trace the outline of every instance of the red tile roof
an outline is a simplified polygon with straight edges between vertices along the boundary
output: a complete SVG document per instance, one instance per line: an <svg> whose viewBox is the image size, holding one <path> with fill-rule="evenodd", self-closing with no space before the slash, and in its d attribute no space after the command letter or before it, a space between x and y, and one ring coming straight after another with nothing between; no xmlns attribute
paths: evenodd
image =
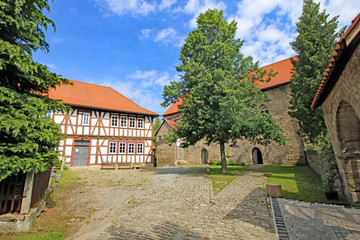
<svg viewBox="0 0 360 240"><path fill-rule="evenodd" d="M290 81L292 73L292 66L291 59L297 59L297 57L293 57L262 67L261 68L261 69L269 71L272 69L276 72L277 72L276 76L272 77L270 81L268 82L258 82L256 83L258 87L262 90L265 90L284 85L290 83ZM171 105L163 115L164 116L173 114L178 112L179 110L179 105L181 105L183 100L184 99L180 98L175 103Z"/></svg>
<svg viewBox="0 0 360 240"><path fill-rule="evenodd" d="M166 119L164 119L172 128L176 130L177 128L177 123L174 121Z"/></svg>
<svg viewBox="0 0 360 240"><path fill-rule="evenodd" d="M292 68L293 66L291 62L291 59L297 59L296 57L292 57L266 66L261 67L261 69L266 70L269 72L272 68L274 72L277 72L276 76L272 77L270 81L268 82L258 82L257 85L261 90L265 90L282 85L290 83L290 81L292 74Z"/></svg>
<svg viewBox="0 0 360 240"><path fill-rule="evenodd" d="M88 83L71 80L72 85L67 85L57 86L56 89L50 89L48 95L51 99L60 99L63 103L75 106L80 106L94 108L111 110L123 112L143 114L146 115L158 116L158 114L142 107L137 104L124 96L110 87L107 87Z"/></svg>
<svg viewBox="0 0 360 240"><path fill-rule="evenodd" d="M170 115L174 113L177 113L179 110L179 106L182 104L183 100L184 99L180 98L178 100L169 107L163 115L163 116Z"/></svg>
<svg viewBox="0 0 360 240"><path fill-rule="evenodd" d="M346 42L347 38L354 29L356 25L360 22L360 12L352 21L351 25L340 39L335 49L335 51L329 65L324 77L320 84L319 88L314 99L312 104L311 107L314 108L318 107L321 103L320 102L320 98L323 97L324 90L327 86L329 84L329 80L331 75L337 64L339 59L341 56L344 50L350 43ZM337 79L333 80L337 82ZM326 92L328 92L332 89L330 89ZM355 34L359 34L359 31L358 33ZM333 82L332 85L334 84Z"/></svg>

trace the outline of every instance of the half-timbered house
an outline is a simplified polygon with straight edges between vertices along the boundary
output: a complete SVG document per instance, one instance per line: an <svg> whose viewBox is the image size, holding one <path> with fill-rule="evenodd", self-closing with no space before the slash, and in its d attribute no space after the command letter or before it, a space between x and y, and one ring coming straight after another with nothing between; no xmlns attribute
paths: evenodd
<svg viewBox="0 0 360 240"><path fill-rule="evenodd" d="M61 153L61 157L65 164L71 166L81 166L111 164L126 165L139 164L152 166L153 162L153 118L159 115L140 106L113 89L112 88L78 81L72 81L73 85L64 85L56 88L49 91L49 97L53 99L61 99L64 104L71 106L71 110L64 112L49 112L48 117L53 119L60 127L64 138L60 143L59 150Z"/></svg>

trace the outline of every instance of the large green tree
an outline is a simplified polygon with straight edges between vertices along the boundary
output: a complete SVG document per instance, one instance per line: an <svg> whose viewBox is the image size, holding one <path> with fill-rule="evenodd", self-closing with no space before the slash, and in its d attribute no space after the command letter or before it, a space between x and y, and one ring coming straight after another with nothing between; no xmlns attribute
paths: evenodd
<svg viewBox="0 0 360 240"><path fill-rule="evenodd" d="M163 95L165 100L162 106L166 106L176 101L179 97L183 97L183 104L179 107L183 115L176 131L170 132L168 138L171 142L181 138L184 147L195 144L203 138L207 144L218 143L220 148L222 171L227 171L225 148L226 143L236 144L237 139L245 139L259 143L266 143L269 138L283 143L282 132L270 114L260 114L260 104L268 101L267 97L259 90L253 82L263 77L265 72L258 69L258 64L253 62L251 57L244 57L239 51L243 43L240 39L235 38L237 26L235 21L229 22L223 19L223 11L213 10L208 10L197 17L197 29L191 32L182 47L180 55L181 65L177 66L177 71L181 73L181 81L171 82L171 86L165 86Z"/></svg>
<svg viewBox="0 0 360 240"><path fill-rule="evenodd" d="M58 154L55 150L60 140L60 129L56 124L45 117L49 110L64 109L64 105L59 102L46 97L48 90L58 85L69 83L69 81L61 78L54 73L50 72L46 66L36 62L32 58L32 52L39 50L48 52L49 46L45 39L44 31L49 25L55 27L54 23L44 15L43 10L49 11L49 5L47 0L1 0L0 5L0 181L8 176L19 172L38 171L44 171L54 164L58 158Z"/></svg>
<svg viewBox="0 0 360 240"><path fill-rule="evenodd" d="M329 15L324 10L320 12L320 3L316 4L311 0L304 0L303 5L303 11L298 23L296 23L298 35L295 41L290 44L298 56L298 59L292 61L293 65L293 73L290 86L291 90L290 110L289 114L298 120L300 129L299 134L311 142L317 142L320 136L326 135L326 129L321 108L311 109L312 102L329 63L337 43L337 38L343 30L338 33L336 31L338 24L338 16L328 20Z"/></svg>

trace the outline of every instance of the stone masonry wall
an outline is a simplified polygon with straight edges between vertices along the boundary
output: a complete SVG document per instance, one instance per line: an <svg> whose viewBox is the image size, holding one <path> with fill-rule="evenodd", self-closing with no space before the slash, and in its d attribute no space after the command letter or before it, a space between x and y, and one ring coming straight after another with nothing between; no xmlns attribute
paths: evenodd
<svg viewBox="0 0 360 240"><path fill-rule="evenodd" d="M352 135L354 130L358 129L356 125L357 123L350 123L346 125L341 124L341 122L347 122L347 118L346 114L339 114L340 111L349 111L343 108L348 108L353 112L347 113L358 121L360 117L360 48L359 44L348 62L334 87L322 105L325 121L328 131L330 140L334 148L341 177L344 184L345 197L351 202L360 205L360 139L353 139L353 141L351 149L346 146L346 142L341 141L341 135L348 134Z"/></svg>
<svg viewBox="0 0 360 240"><path fill-rule="evenodd" d="M280 145L274 142L267 146L254 144L248 141L239 141L236 147L225 146L225 151L230 153L232 160L239 162L243 162L247 164L253 164L252 153L254 148L258 148L261 152L264 164L294 164L299 161L304 161L304 147L301 139L296 132L298 126L297 122L288 115L288 111L290 95L290 90L289 85L285 85L264 91L271 101L265 104L270 112L277 121L280 127L284 129L284 135L286 139L286 145ZM201 164L201 154L204 148L208 151L208 160L213 161L218 161L220 158L220 148L218 144L214 144L207 146L204 141L200 141L195 146L191 146L185 149L185 159L184 163L193 164ZM164 145L162 142L157 147L158 164L160 162L165 165L175 165L179 162L176 159L176 146L169 147ZM164 129L159 130L158 136L167 134L168 129L164 128ZM172 155L170 151L174 151Z"/></svg>
<svg viewBox="0 0 360 240"><path fill-rule="evenodd" d="M307 150L306 153L306 159L310 167L320 176L324 175L323 174L323 171L321 159L319 157L316 150Z"/></svg>
<svg viewBox="0 0 360 240"><path fill-rule="evenodd" d="M176 152L175 144L170 144L172 145L167 144L164 139L164 135L168 134L171 128L167 123L164 123L159 130L157 134L157 155L156 153L157 159L157 166L160 167L168 165L175 165L176 163L176 158L175 160ZM161 135L161 141L158 140Z"/></svg>

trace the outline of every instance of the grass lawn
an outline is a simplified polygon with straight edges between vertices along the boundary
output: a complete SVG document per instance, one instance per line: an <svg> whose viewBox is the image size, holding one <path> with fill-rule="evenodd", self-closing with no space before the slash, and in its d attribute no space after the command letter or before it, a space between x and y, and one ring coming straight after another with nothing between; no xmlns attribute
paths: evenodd
<svg viewBox="0 0 360 240"><path fill-rule="evenodd" d="M312 169L308 166L292 166L270 165L265 165L266 172L272 173L272 176L267 178L267 183L272 184L278 184L282 185L282 189L283 197L286 198L304 201L313 202L325 203L338 204L345 204L346 202L339 200L327 200L322 190L320 190L321 183L321 179L319 175Z"/></svg>
<svg viewBox="0 0 360 240"><path fill-rule="evenodd" d="M76 230L73 226L68 224L74 216L72 212L65 210L68 208L61 203L73 192L71 191L76 191L76 187L73 187L79 179L79 172L64 171L64 174L61 181L58 184L56 191L53 192L51 198L47 203L47 210L41 218L36 221L35 225L29 232L12 234L0 233L0 239L33 240L41 240L64 239L68 234L73 232ZM55 209L54 206L58 206Z"/></svg>
<svg viewBox="0 0 360 240"><path fill-rule="evenodd" d="M238 176L233 173L234 171L238 171L240 175L247 167L248 166L228 166L228 172L226 173L221 173L221 166L219 165L210 165L210 169L209 176L210 176L213 188L213 191L215 195L222 191L225 187L233 181L233 180Z"/></svg>

